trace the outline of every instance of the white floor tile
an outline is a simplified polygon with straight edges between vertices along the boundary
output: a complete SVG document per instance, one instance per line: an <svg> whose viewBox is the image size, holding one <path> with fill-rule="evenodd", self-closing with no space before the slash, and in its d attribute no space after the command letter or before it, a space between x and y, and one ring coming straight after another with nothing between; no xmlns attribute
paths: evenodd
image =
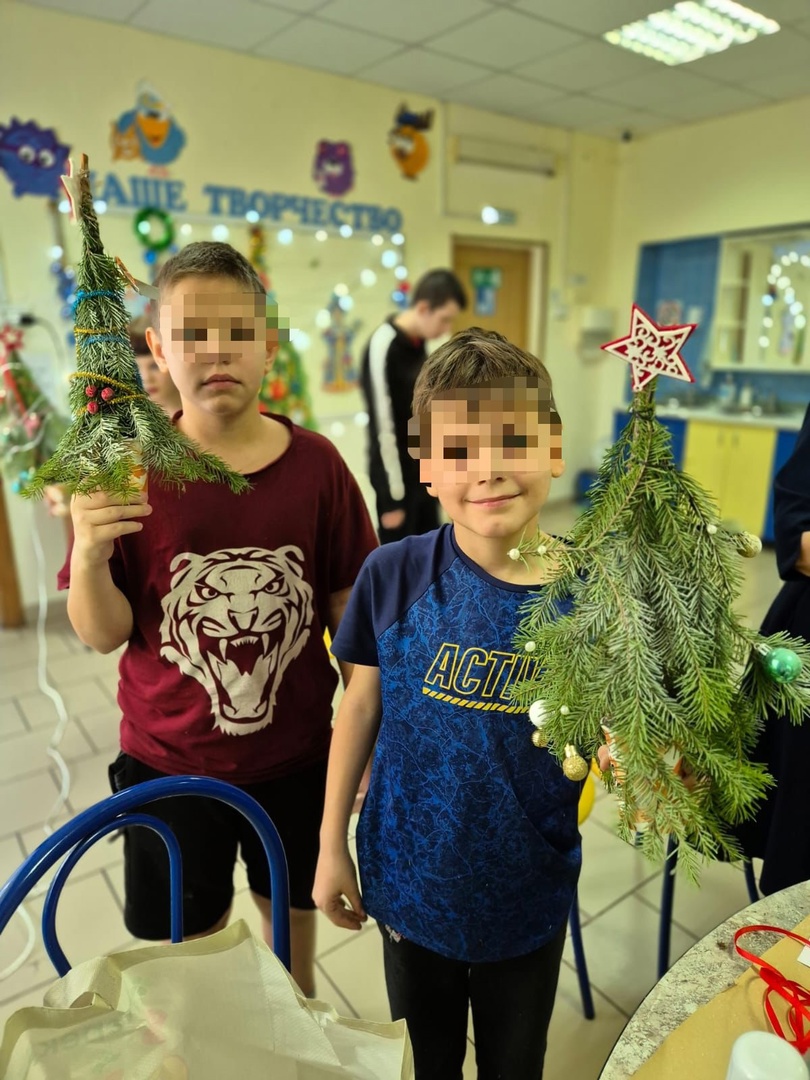
<svg viewBox="0 0 810 1080"><path fill-rule="evenodd" d="M97 755L72 763L70 768L71 782L69 800L75 814L110 796L111 790L108 775L109 760L107 755Z"/></svg>
<svg viewBox="0 0 810 1080"><path fill-rule="evenodd" d="M657 946L660 915L634 893L593 919L583 928L582 935L591 984L629 1016L656 982L657 973ZM697 939L673 925L671 943L671 963L681 956ZM564 958L573 966L574 960L570 939L565 946Z"/></svg>
<svg viewBox="0 0 810 1080"><path fill-rule="evenodd" d="M35 731L4 739L0 753L0 783L18 777L52 768L53 761L47 752L50 741L55 731L42 727ZM63 758L68 763L94 755L94 749L76 724L68 723L56 748ZM59 720L54 711L54 730Z"/></svg>
<svg viewBox="0 0 810 1080"><path fill-rule="evenodd" d="M21 711L14 699L0 701L0 740L23 733L28 730ZM0 683L2 683L2 676L0 676Z"/></svg>
<svg viewBox="0 0 810 1080"><path fill-rule="evenodd" d="M594 994L595 1018L590 1021L584 1019L576 972L563 963L550 1030L543 1080L595 1080L627 1021L626 1017L609 1002L598 994Z"/></svg>
<svg viewBox="0 0 810 1080"><path fill-rule="evenodd" d="M694 885L681 874L676 873L673 912L674 921L698 938L704 936L731 916L749 905L750 901L742 869L736 865L713 863L702 868L700 885ZM661 902L662 876L660 875L639 890L639 894L659 910Z"/></svg>
<svg viewBox="0 0 810 1080"><path fill-rule="evenodd" d="M614 833L600 826L596 820L588 820L582 826L582 868L579 885L579 897L581 908L593 917L606 909L656 875L660 867L650 862L637 850L623 841ZM609 810L609 804L600 803L600 812L603 805Z"/></svg>
<svg viewBox="0 0 810 1080"><path fill-rule="evenodd" d="M390 1021L390 1016L383 969L382 942L379 930L373 929L358 933L346 944L321 958L319 964L350 1004L355 1013L365 1019L384 1022Z"/></svg>
<svg viewBox="0 0 810 1080"><path fill-rule="evenodd" d="M105 707L100 710L88 711L76 711L75 716L81 729L86 733L96 750L112 761L118 752L120 745L120 713L118 707L109 702Z"/></svg>
<svg viewBox="0 0 810 1080"><path fill-rule="evenodd" d="M68 713L77 712L81 715L111 707L112 703L108 694L97 679L92 679L73 685L61 685L57 687L64 701ZM26 693L18 692L18 702L32 729L53 725L53 705L49 699L36 690L36 684Z"/></svg>
<svg viewBox="0 0 810 1080"><path fill-rule="evenodd" d="M58 794L58 789L49 772L43 772L23 779L6 781L0 784L0 836L34 827L46 818Z"/></svg>
<svg viewBox="0 0 810 1080"><path fill-rule="evenodd" d="M22 862L24 857L23 850L18 836L14 835L0 841L0 885L6 881Z"/></svg>

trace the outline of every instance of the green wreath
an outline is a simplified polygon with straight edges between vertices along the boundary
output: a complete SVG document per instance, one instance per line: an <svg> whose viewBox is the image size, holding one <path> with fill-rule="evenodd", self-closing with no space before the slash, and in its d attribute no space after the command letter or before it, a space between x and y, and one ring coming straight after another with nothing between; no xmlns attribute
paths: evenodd
<svg viewBox="0 0 810 1080"><path fill-rule="evenodd" d="M135 215L133 225L135 233L139 240L148 250L156 253L164 251L173 243L175 234L174 225L168 213L156 207L145 207ZM157 239L151 239L151 231L142 230L141 226L145 223L150 223L154 221L160 223L163 229L163 234Z"/></svg>

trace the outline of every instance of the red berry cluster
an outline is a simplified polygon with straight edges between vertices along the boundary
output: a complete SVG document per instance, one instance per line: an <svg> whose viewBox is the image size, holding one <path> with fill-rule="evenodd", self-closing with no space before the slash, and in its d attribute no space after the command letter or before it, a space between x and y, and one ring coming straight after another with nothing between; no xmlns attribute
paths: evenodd
<svg viewBox="0 0 810 1080"><path fill-rule="evenodd" d="M99 410L100 406L99 402L95 399L99 389L94 385L90 384L85 387L85 394L90 399L86 407L88 413L95 415ZM106 387L100 391L100 397L103 402L108 402L114 397L115 391L110 387Z"/></svg>

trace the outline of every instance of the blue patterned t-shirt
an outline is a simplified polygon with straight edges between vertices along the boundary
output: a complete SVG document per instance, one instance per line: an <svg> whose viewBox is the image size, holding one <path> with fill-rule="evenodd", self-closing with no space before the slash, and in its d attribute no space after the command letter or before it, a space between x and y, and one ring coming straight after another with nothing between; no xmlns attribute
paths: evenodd
<svg viewBox="0 0 810 1080"><path fill-rule="evenodd" d="M568 780L551 754L533 746L527 714L510 700L509 687L532 675L534 659L513 652L512 639L531 588L502 582L487 574L458 549L451 526L381 547L370 555L357 579L333 645L333 653L345 662L380 667L382 716L370 783L358 829L358 859L364 906L371 916L415 943L447 957L471 963L510 959L539 949L556 934L568 916L582 860L576 810L582 785Z"/></svg>

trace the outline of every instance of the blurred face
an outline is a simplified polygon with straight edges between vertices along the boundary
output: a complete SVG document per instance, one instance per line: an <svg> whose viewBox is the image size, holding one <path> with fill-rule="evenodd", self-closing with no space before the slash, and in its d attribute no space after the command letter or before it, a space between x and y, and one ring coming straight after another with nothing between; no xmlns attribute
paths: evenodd
<svg viewBox="0 0 810 1080"><path fill-rule="evenodd" d="M420 450L420 478L439 501L456 526L479 537L509 540L519 536L529 526L536 526L539 511L546 502L552 479L563 475L561 427L546 405L544 416L538 389L522 386L513 390L485 389L458 391L458 397L432 402L430 417L430 448L425 455Z"/></svg>
<svg viewBox="0 0 810 1080"><path fill-rule="evenodd" d="M432 309L425 301L420 301L415 308L420 336L427 340L432 340L443 337L451 333L455 321L461 310L458 304L454 301L450 301L440 307Z"/></svg>
<svg viewBox="0 0 810 1080"><path fill-rule="evenodd" d="M178 389L185 409L191 406L215 415L235 415L254 405L265 373L272 361L277 342L277 332L268 330L265 295L239 290L239 284L227 278L192 276L180 280L160 298L160 334L146 335L160 370L167 372Z"/></svg>
<svg viewBox="0 0 810 1080"><path fill-rule="evenodd" d="M149 352L135 357L145 391L153 401L168 412L173 412L180 407L180 398L168 372L161 371L155 359Z"/></svg>

